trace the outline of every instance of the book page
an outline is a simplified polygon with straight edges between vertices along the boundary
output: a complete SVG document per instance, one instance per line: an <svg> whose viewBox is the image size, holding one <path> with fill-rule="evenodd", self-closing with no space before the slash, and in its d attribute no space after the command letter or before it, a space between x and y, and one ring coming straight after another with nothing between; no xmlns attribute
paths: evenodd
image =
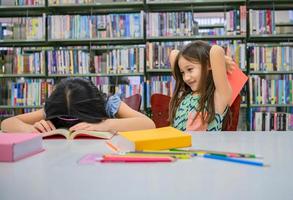
<svg viewBox="0 0 293 200"><path fill-rule="evenodd" d="M82 139L80 138L89 139L111 139L113 137L113 133L109 132L92 131L86 130L80 130L76 131L72 133L71 132L70 139Z"/></svg>
<svg viewBox="0 0 293 200"><path fill-rule="evenodd" d="M69 130L65 129L56 129L48 132L46 132L42 134L43 136L43 138L52 139L64 138L65 140L65 138L68 139L69 137L69 132L70 134Z"/></svg>

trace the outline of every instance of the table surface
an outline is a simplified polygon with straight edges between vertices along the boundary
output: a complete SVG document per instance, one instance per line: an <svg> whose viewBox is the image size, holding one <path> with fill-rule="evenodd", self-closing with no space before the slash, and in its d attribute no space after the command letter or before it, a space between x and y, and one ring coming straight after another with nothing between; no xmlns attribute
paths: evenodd
<svg viewBox="0 0 293 200"><path fill-rule="evenodd" d="M90 200L95 199L138 199L142 200L157 199L221 199L225 200L272 199L293 200L293 132L243 132L227 133L223 132L220 134L207 133L203 134L193 134L193 148L258 154L264 157L264 161L270 167L258 167L197 157L187 160L181 160L171 163L106 163L99 163L88 165L78 164L78 160L88 153L108 153L112 151L105 145L104 141L94 140L44 140L45 151L34 156L12 163L0 163L0 200L67 199L71 200L80 199Z"/></svg>

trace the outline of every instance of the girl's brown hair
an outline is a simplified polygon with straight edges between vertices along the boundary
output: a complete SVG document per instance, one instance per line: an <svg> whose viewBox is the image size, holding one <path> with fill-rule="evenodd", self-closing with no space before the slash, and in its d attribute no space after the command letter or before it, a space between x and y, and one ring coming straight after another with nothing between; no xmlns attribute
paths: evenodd
<svg viewBox="0 0 293 200"><path fill-rule="evenodd" d="M209 54L211 47L208 43L201 41L196 41L189 44L182 49L178 54L175 60L174 67L174 71L173 75L176 81L175 88L173 95L170 102L170 107L169 111L170 121L172 125L178 107L187 94L194 92L198 93L200 96L199 105L196 109L197 113L194 119L202 112L201 118L203 122L209 123L215 119L215 115L214 96L215 87L212 74L212 70L209 70L210 66L210 56ZM190 87L184 82L178 63L178 60L182 57L191 62L199 62L201 65L201 76L199 84L199 87L197 91L192 91ZM208 113L208 115L205 114Z"/></svg>

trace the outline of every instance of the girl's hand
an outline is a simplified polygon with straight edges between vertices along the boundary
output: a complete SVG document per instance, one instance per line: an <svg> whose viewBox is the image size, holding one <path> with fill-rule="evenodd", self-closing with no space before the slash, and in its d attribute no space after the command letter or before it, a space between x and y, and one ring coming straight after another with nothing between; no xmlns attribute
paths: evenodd
<svg viewBox="0 0 293 200"><path fill-rule="evenodd" d="M225 61L226 69L229 74L231 74L235 68L235 66L236 64L230 56L225 56Z"/></svg>
<svg viewBox="0 0 293 200"><path fill-rule="evenodd" d="M116 131L110 129L108 125L107 124L107 120L103 121L99 123L93 123L81 122L69 128L71 129L68 130L72 131L83 130L96 131L109 132L116 133Z"/></svg>
<svg viewBox="0 0 293 200"><path fill-rule="evenodd" d="M177 56L179 52L179 50L175 49L174 49L170 52L169 59L169 60L171 67L172 74L174 74L175 61Z"/></svg>
<svg viewBox="0 0 293 200"><path fill-rule="evenodd" d="M33 124L33 127L37 132L41 133L51 131L56 129L52 122L48 120L46 121L47 120L43 120L39 121Z"/></svg>

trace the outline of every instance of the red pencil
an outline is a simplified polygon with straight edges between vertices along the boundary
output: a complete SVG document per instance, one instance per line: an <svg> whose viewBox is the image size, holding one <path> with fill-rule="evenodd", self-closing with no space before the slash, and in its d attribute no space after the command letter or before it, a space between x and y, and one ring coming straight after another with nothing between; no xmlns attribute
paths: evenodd
<svg viewBox="0 0 293 200"><path fill-rule="evenodd" d="M102 162L136 162L172 162L177 160L171 157L138 157L128 156L110 155L105 155L102 160L99 161Z"/></svg>

